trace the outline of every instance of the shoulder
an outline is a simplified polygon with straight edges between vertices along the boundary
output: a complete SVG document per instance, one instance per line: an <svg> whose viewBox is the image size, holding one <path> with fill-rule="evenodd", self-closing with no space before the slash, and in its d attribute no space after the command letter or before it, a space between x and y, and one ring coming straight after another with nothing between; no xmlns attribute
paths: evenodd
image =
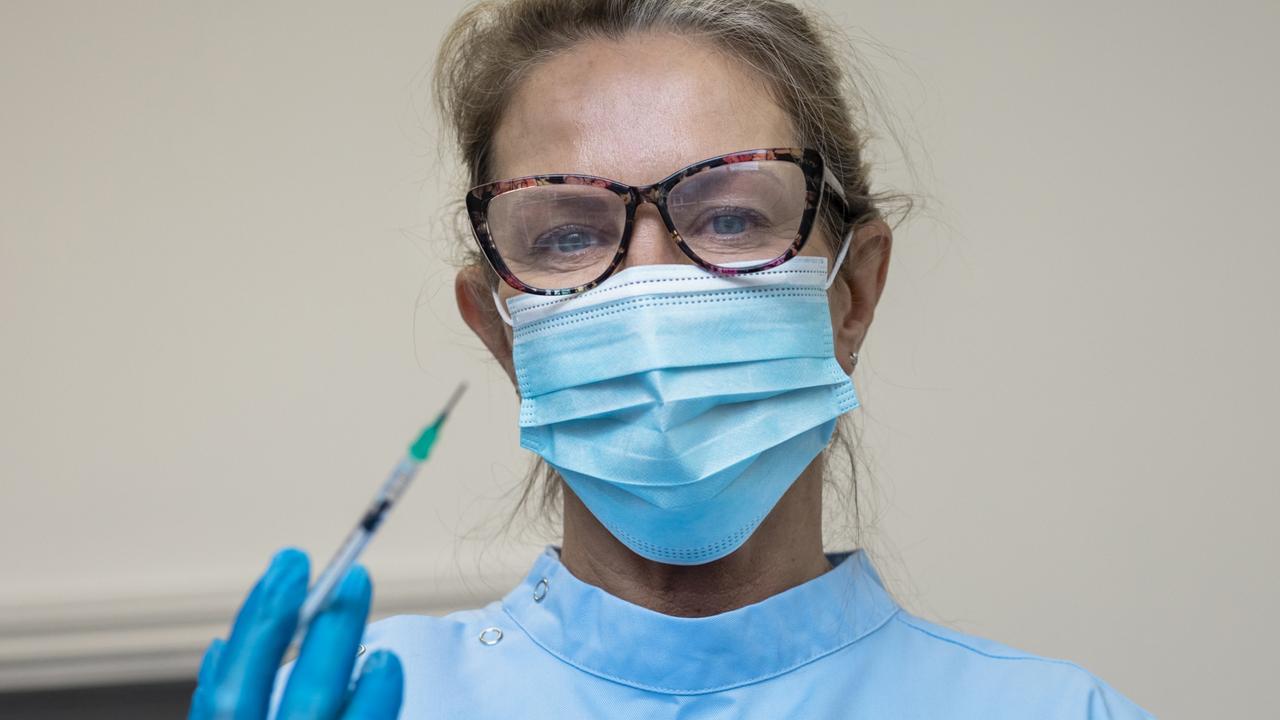
<svg viewBox="0 0 1280 720"><path fill-rule="evenodd" d="M390 650L401 662L406 680L403 707L421 707L424 696L441 691L440 682L457 682L463 669L477 665L469 655L485 645L480 642L480 634L491 628L499 628L508 638L512 635L510 625L502 620L505 616L498 600L483 607L456 611L443 616L411 615L391 616L366 624L361 639L361 648L353 666L352 678L358 677L365 659L375 650ZM295 663L291 661L280 667L275 679L268 717L273 718Z"/></svg>
<svg viewBox="0 0 1280 720"><path fill-rule="evenodd" d="M932 687L951 696L953 703L985 708L985 717L1034 717L1046 720L1140 720L1154 717L1092 673L1072 661L1036 655L989 639L960 632L899 610L883 628L892 638L900 653L899 659L921 687Z"/></svg>
<svg viewBox="0 0 1280 720"><path fill-rule="evenodd" d="M442 616L414 615L394 615L371 623L366 626L362 642L368 650L388 649L402 655L414 656L427 653L434 657L446 657L457 650L479 644L481 634L495 627L509 637L511 629L499 600L485 606L452 612Z"/></svg>

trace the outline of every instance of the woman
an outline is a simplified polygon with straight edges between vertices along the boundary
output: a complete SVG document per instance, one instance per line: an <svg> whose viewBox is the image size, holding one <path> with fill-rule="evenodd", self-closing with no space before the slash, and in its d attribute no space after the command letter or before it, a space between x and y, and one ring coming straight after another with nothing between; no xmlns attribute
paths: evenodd
<svg viewBox="0 0 1280 720"><path fill-rule="evenodd" d="M357 567L311 627L297 663L275 674L307 584L307 559L295 550L280 553L242 608L228 643L214 642L203 665L191 716L282 717L531 718L1137 718L1149 715L1087 671L928 623L898 608L863 551L824 554L821 535L823 462L840 417L859 404L850 378L885 284L893 235L882 212L887 197L874 194L835 58L808 15L784 2L517 0L480 5L459 19L445 40L437 70L437 95L471 176L466 208L479 253L457 274L456 297L461 314L513 380L521 396L521 442L553 468L546 491L563 493L563 543L548 547L519 586L498 603L440 618L401 615L364 627L371 591L368 576Z"/></svg>

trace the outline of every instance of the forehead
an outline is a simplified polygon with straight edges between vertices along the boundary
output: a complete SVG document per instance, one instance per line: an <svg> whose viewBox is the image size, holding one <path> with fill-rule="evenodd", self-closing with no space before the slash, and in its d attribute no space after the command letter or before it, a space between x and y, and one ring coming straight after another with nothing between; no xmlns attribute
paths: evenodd
<svg viewBox="0 0 1280 720"><path fill-rule="evenodd" d="M595 39L580 43L540 64L518 85L494 136L491 172L496 179L546 173L585 173L636 184L652 183L695 161L731 152L762 147L794 146L796 142L789 120L745 64L726 57L703 40L668 34L645 34L617 40Z"/></svg>

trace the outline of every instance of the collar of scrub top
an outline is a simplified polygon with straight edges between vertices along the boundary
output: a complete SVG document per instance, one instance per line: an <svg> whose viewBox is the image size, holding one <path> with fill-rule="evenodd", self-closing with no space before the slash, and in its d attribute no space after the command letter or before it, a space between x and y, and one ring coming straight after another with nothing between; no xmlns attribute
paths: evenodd
<svg viewBox="0 0 1280 720"><path fill-rule="evenodd" d="M560 561L558 546L548 545L521 584L503 598L501 607L540 647L565 662L599 677L649 691L668 694L701 694L729 689L778 676L846 647L885 624L898 609L863 550L826 554L834 568L816 578L748 606L712 616L696 618L670 616L633 604L575 578Z"/></svg>

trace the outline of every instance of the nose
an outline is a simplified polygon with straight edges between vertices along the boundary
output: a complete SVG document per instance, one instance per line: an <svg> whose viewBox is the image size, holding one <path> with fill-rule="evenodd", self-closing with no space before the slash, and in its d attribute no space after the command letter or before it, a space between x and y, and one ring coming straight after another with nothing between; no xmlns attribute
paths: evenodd
<svg viewBox="0 0 1280 720"><path fill-rule="evenodd" d="M694 264L691 260L681 251L662 219L657 207L651 203L645 201L636 209L629 246L622 267L655 264Z"/></svg>

